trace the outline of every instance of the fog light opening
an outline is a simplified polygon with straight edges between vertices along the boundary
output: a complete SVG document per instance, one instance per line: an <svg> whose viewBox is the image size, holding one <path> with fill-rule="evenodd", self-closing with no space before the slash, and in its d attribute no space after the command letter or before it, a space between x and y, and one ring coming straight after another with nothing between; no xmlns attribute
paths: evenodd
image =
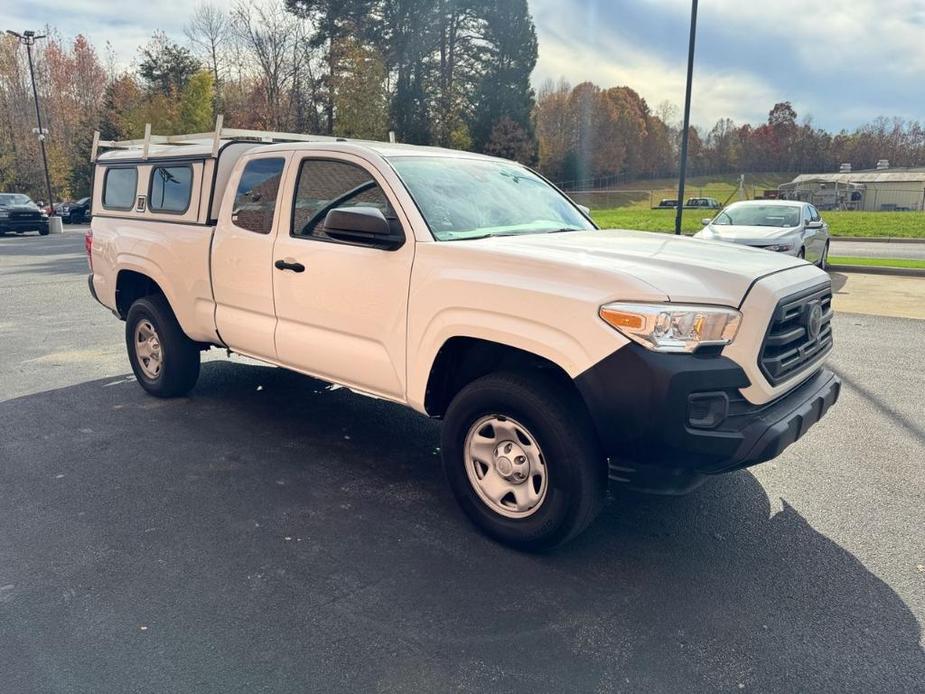
<svg viewBox="0 0 925 694"><path fill-rule="evenodd" d="M726 418L728 413L729 401L727 393L721 392L696 393L689 396L688 419L689 425L696 428L708 429L717 428Z"/></svg>

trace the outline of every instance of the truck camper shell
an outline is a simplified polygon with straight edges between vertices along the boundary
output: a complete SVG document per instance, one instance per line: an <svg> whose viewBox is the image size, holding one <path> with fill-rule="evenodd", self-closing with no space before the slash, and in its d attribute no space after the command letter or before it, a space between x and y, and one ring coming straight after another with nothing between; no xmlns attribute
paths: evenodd
<svg viewBox="0 0 925 694"><path fill-rule="evenodd" d="M214 132L167 136L152 134L150 124L146 125L144 138L132 140L101 140L98 131L94 135L90 161L95 164L92 203L93 214L106 217L215 226L222 195L234 165L243 154L257 146L287 142L347 142L345 138L293 133L224 128L219 114ZM187 204L161 205L151 198L159 179L177 181L177 173L183 177L178 186L184 189L179 199ZM109 187L111 199L107 199L107 180L111 171L122 169L125 173L113 174L114 179ZM133 186L135 191L130 202L127 193ZM162 192L163 185L156 188Z"/></svg>

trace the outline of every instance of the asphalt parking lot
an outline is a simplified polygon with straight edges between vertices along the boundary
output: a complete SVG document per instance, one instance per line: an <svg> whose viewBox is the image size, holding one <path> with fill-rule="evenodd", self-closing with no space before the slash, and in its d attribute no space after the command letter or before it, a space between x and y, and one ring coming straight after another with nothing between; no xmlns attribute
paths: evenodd
<svg viewBox="0 0 925 694"><path fill-rule="evenodd" d="M681 498L616 494L589 531L556 553L538 556L515 553L478 535L457 509L438 469L438 425L404 409L212 350L191 397L165 402L148 397L128 376L121 324L88 296L81 234L71 229L61 236L0 238L0 692L613 691L922 692L925 674L922 625L925 620L925 321L848 313L837 316L834 367L845 381L841 400L812 432L771 463L720 478Z"/></svg>

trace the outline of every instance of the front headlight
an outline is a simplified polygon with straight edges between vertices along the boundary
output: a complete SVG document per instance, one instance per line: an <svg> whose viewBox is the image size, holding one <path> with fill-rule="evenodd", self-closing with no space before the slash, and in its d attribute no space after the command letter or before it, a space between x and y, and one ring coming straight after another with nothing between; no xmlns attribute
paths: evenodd
<svg viewBox="0 0 925 694"><path fill-rule="evenodd" d="M777 252L785 252L789 251L793 249L793 244L776 244L772 245L763 246L761 247L765 250Z"/></svg>
<svg viewBox="0 0 925 694"><path fill-rule="evenodd" d="M602 319L627 337L653 351L672 353L690 353L704 346L724 346L733 342L741 320L741 313L734 309L725 307L672 304L651 304L613 303L600 307L599 315Z"/></svg>

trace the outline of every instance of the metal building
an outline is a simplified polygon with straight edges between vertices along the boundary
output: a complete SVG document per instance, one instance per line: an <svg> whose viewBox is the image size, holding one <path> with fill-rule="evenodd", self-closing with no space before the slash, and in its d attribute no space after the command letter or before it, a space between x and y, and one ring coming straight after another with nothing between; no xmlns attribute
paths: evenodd
<svg viewBox="0 0 925 694"><path fill-rule="evenodd" d="M881 162L875 170L850 171L850 166L844 164L840 173L806 174L799 175L790 182L779 186L780 197L784 199L803 200L811 203L821 210L839 209L873 211L925 211L925 168L889 169L887 162Z"/></svg>

